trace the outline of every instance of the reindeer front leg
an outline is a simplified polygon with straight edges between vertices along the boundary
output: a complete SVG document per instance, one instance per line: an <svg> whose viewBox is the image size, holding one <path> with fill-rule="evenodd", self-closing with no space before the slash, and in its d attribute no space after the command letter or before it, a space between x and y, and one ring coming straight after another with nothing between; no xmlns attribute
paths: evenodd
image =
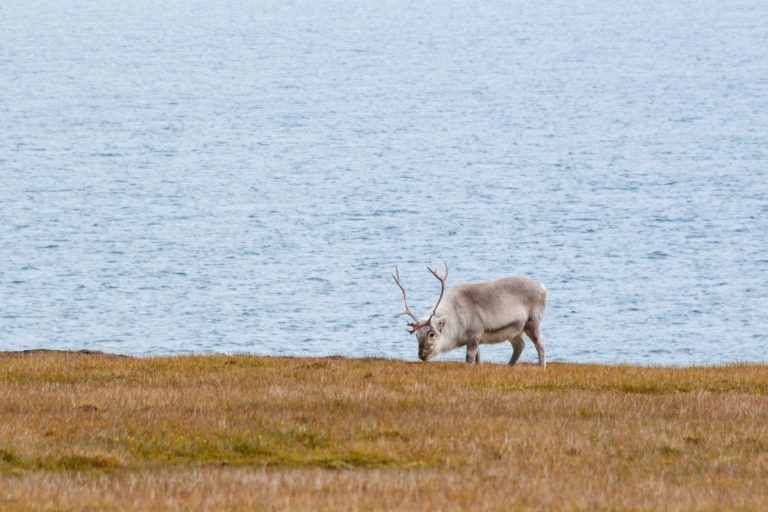
<svg viewBox="0 0 768 512"><path fill-rule="evenodd" d="M473 342L467 344L466 358L466 362L470 364L474 363L475 364L480 364L479 342Z"/></svg>

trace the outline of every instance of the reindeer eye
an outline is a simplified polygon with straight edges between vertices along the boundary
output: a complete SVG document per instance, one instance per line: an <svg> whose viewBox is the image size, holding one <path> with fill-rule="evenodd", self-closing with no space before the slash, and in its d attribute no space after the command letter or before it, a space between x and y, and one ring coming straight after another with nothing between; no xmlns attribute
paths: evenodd
<svg viewBox="0 0 768 512"><path fill-rule="evenodd" d="M430 332L429 336L430 338L434 338L435 334L434 332Z"/></svg>

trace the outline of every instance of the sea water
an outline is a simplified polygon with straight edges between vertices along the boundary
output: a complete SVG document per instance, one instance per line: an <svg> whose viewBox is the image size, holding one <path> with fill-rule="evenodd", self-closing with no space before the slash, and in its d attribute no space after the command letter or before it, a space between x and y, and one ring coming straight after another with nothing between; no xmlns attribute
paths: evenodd
<svg viewBox="0 0 768 512"><path fill-rule="evenodd" d="M448 285L514 275L535 276L550 290L543 326L549 361L688 365L768 361L768 4L763 1L407 1L85 0L10 0L0 3L0 351L32 348L93 349L136 355L221 352L284 355L382 356L416 361L416 340L405 331L401 295L390 275L398 265L415 311L428 313L440 287L424 267L449 265ZM512 353L510 344L481 347L484 361L505 362ZM536 361L530 342L522 360ZM463 359L461 349L441 358Z"/></svg>

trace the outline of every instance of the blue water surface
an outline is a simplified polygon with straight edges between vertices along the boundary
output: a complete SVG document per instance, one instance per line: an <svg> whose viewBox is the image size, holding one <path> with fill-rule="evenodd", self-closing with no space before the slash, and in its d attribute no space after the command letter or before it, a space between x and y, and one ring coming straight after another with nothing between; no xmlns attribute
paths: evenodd
<svg viewBox="0 0 768 512"><path fill-rule="evenodd" d="M385 1L109 0L12 0L0 3L0 351L32 348L95 349L136 355L223 352L261 354L379 356L416 360L415 340L405 332L400 293L389 275L398 264L416 311L429 311L439 291L424 266L449 263L449 285L522 273L542 280L550 291L544 329L549 360L678 365L768 361L768 11L764 0L648 1ZM485 361L506 362L512 347L506 344L481 349ZM530 343L522 360L536 360ZM460 350L443 358L462 359Z"/></svg>

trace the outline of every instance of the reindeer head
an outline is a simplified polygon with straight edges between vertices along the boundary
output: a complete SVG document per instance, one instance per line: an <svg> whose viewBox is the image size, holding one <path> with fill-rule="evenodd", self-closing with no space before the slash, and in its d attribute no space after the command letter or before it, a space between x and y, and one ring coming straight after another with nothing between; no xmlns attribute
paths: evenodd
<svg viewBox="0 0 768 512"><path fill-rule="evenodd" d="M440 341L445 323L445 317L435 317L435 314L444 294L446 281L448 273L447 264L444 263L445 267L445 275L441 278L434 269L427 267L428 271L439 280L441 284L441 288L440 295L429 317L424 320L419 320L409 307L405 288L401 282L398 269L396 266L396 273L393 277L396 283L402 292L405 305L405 310L397 315L409 315L413 320L413 322L408 322L409 332L416 335L419 345L418 356L422 361L426 361L439 352Z"/></svg>

